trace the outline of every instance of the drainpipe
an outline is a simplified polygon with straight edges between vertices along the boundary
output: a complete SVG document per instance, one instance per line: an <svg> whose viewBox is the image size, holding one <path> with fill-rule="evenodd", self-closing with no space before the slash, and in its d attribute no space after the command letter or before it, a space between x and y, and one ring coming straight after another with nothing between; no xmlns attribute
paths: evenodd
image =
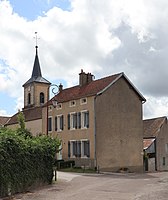
<svg viewBox="0 0 168 200"><path fill-rule="evenodd" d="M157 147L156 136L155 139L154 143L155 153L155 169L157 172L157 150L156 145Z"/></svg>
<svg viewBox="0 0 168 200"><path fill-rule="evenodd" d="M95 106L96 102L97 94L94 98L94 153L95 165L96 169L97 167L97 159L96 146L96 112L95 114L96 108L96 104Z"/></svg>

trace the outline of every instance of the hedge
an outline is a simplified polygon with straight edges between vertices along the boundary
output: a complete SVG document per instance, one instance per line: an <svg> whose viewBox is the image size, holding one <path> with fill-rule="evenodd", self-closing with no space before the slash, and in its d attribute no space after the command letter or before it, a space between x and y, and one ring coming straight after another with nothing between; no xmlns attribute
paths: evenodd
<svg viewBox="0 0 168 200"><path fill-rule="evenodd" d="M53 138L45 136L31 137L33 138L23 136L18 134L17 131L14 131L6 129L0 129L0 197L2 197L20 192L24 192L34 185L47 184L51 184L53 177L53 167L55 156L60 144L60 142L57 138Z"/></svg>

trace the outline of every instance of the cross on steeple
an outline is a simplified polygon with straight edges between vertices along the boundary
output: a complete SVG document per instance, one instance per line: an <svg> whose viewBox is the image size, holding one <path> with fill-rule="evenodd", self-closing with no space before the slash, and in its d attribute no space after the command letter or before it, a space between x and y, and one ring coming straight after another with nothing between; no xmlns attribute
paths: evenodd
<svg viewBox="0 0 168 200"><path fill-rule="evenodd" d="M41 38L38 38L37 33L36 31L35 33L35 38L34 36L35 40L35 44L36 44L35 48L37 49L38 47L37 42L39 41L37 40Z"/></svg>

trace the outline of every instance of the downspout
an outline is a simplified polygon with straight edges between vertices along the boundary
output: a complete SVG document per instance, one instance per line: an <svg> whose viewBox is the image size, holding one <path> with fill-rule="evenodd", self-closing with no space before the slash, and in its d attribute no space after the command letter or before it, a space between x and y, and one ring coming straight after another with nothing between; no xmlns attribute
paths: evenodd
<svg viewBox="0 0 168 200"><path fill-rule="evenodd" d="M95 166L96 170L97 168L97 158L96 145L96 111L95 113L96 109L96 104L95 106L96 102L97 94L94 98L94 152Z"/></svg>
<svg viewBox="0 0 168 200"><path fill-rule="evenodd" d="M98 96L102 94L102 91L101 93L97 93L95 97L94 98L94 152L95 162L95 166L97 170L98 174L99 172L99 166L97 164L97 155L96 146L97 148L96 137L97 133L96 126L96 100Z"/></svg>
<svg viewBox="0 0 168 200"><path fill-rule="evenodd" d="M156 136L155 139L154 143L155 153L155 169L157 172L157 150L156 145L157 147Z"/></svg>

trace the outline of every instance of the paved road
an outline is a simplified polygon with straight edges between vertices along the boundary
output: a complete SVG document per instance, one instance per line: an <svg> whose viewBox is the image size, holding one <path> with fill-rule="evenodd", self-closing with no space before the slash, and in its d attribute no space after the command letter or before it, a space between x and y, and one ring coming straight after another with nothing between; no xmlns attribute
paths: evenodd
<svg viewBox="0 0 168 200"><path fill-rule="evenodd" d="M77 174L58 172L58 181L57 183L38 190L21 195L15 196L14 200L168 200L168 172L155 173L143 174Z"/></svg>

